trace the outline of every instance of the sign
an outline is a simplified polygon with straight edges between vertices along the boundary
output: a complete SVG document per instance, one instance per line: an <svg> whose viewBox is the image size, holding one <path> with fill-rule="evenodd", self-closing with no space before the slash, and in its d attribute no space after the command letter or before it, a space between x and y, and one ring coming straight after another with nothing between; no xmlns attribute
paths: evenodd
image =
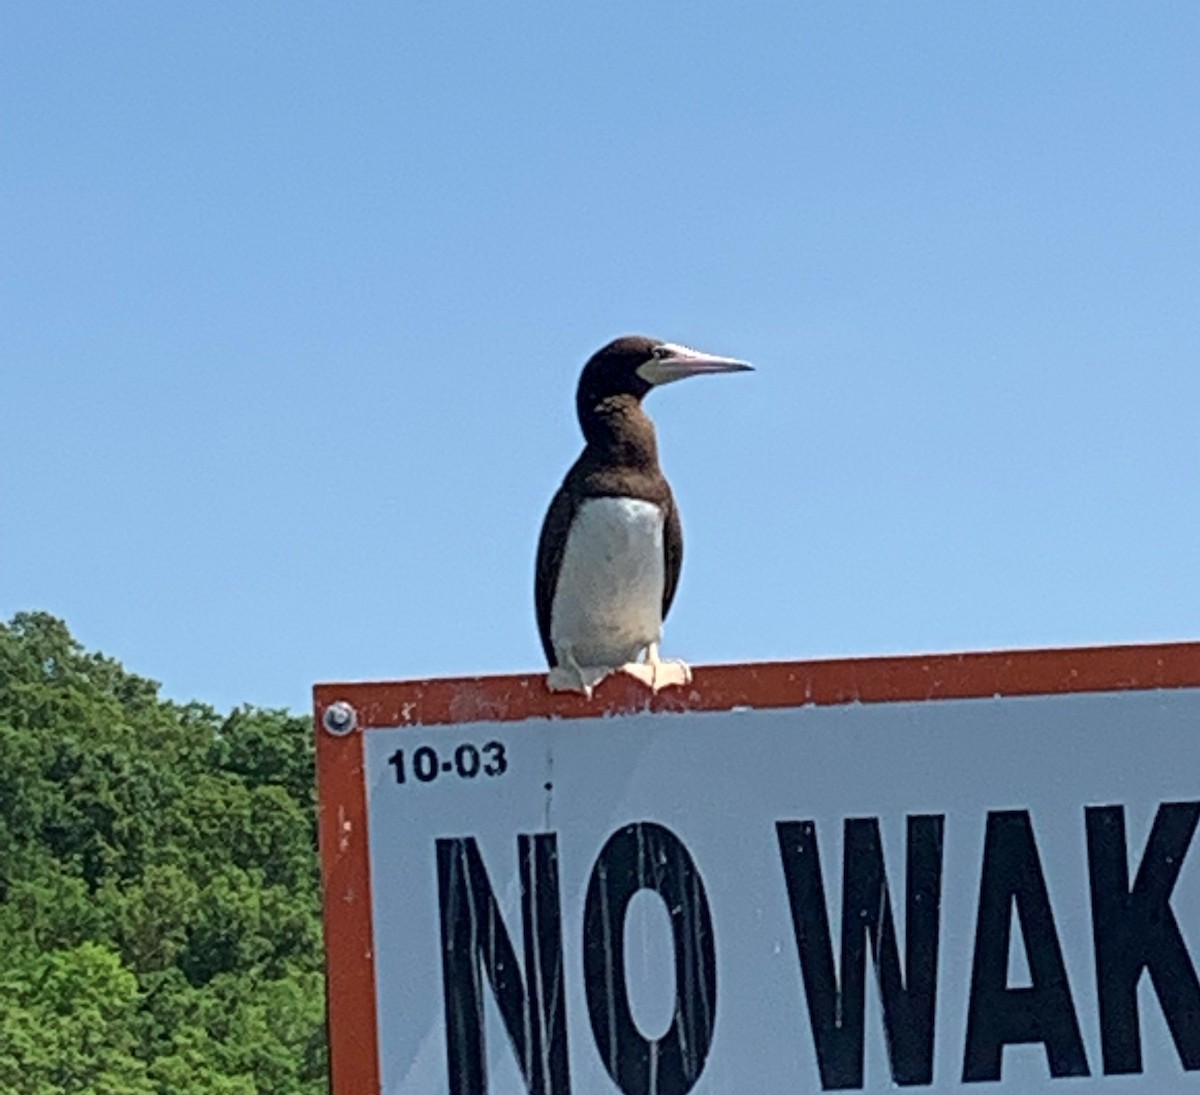
<svg viewBox="0 0 1200 1095"><path fill-rule="evenodd" d="M1200 643L1117 648L697 668L692 686L651 696L632 678L610 677L592 699L548 692L541 676L318 686L316 706L332 1069L337 1094L482 1093L773 1094L826 1090L892 1092L898 1084L936 1092L1191 1093L1200 1085Z"/></svg>

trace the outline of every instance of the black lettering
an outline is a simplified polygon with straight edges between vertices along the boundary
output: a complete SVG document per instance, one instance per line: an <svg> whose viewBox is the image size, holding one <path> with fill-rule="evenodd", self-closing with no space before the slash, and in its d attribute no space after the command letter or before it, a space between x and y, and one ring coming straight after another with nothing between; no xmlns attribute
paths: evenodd
<svg viewBox="0 0 1200 1095"><path fill-rule="evenodd" d="M863 1087L864 1063L865 968L868 943L880 995L892 1080L901 1086L932 1083L943 846L944 816L909 816L907 825L906 922L905 960L902 972L882 850L879 821L875 818L846 819L844 829L840 967L836 972L815 825L812 821L777 823L777 835L822 1086L825 1090Z"/></svg>
<svg viewBox="0 0 1200 1095"><path fill-rule="evenodd" d="M437 839L437 861L448 1078L450 1095L486 1095L487 1085L484 1021L483 975L485 971L530 1095L570 1095L563 974L561 915L555 834L519 835L518 841L525 962L524 980L474 837Z"/></svg>
<svg viewBox="0 0 1200 1095"><path fill-rule="evenodd" d="M1085 1051L1029 814L1025 811L996 811L988 814L980 886L963 1071L963 1082L1000 1081L1003 1046L1010 1044L1043 1042L1052 1077L1090 1075ZM1014 902L1032 981L1029 987L1011 988L1006 984Z"/></svg>
<svg viewBox="0 0 1200 1095"><path fill-rule="evenodd" d="M593 869L587 891L584 915L584 972L589 1016L598 1051L610 1075L625 1095L687 1095L700 1077L711 1045L716 1010L716 964L712 922L703 880L685 845L671 831L655 823L643 822L620 829L606 842ZM635 1025L629 1004L624 961L625 916L630 899L641 889L653 890L663 901L670 919L675 963L675 1004L671 1024L661 1039L647 1040Z"/></svg>
<svg viewBox="0 0 1200 1095"><path fill-rule="evenodd" d="M1200 983L1169 901L1200 818L1200 802L1162 804L1159 808L1140 864L1130 890L1124 809L1120 806L1089 807L1086 811L1088 858L1102 1050L1105 1074L1141 1073L1142 1059L1137 988L1143 972L1148 972L1185 1071L1200 1069Z"/></svg>

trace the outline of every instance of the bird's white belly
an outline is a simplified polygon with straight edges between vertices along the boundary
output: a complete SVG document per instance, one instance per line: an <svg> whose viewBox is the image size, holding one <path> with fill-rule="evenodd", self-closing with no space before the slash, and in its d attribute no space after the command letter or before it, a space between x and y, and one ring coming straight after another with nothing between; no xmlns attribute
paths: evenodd
<svg viewBox="0 0 1200 1095"><path fill-rule="evenodd" d="M612 497L591 499L581 505L570 527L551 610L551 637L560 665L572 661L579 666L618 666L637 659L647 646L660 640L664 581L663 513L657 505L637 499Z"/></svg>

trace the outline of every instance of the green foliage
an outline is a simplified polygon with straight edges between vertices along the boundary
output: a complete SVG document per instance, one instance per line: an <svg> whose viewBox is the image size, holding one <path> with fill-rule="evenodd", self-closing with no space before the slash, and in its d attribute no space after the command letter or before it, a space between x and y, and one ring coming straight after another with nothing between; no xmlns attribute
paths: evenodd
<svg viewBox="0 0 1200 1095"><path fill-rule="evenodd" d="M316 850L312 737L308 720L277 711L240 709L225 719L209 707L164 702L155 683L130 674L111 658L82 650L61 621L41 613L21 613L0 627L0 1091L14 1095L315 1095L326 1092L324 1001Z"/></svg>

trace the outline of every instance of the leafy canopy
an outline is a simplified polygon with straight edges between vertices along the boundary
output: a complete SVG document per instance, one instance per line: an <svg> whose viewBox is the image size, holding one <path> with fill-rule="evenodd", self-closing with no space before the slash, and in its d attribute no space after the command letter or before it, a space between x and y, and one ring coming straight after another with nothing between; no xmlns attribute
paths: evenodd
<svg viewBox="0 0 1200 1095"><path fill-rule="evenodd" d="M21 613L0 627L0 1091L17 1095L319 1095L327 1085L312 739L308 718L246 707L224 717L203 704L178 705L159 698L158 684L129 673L115 659L82 650L62 621L43 613Z"/></svg>

